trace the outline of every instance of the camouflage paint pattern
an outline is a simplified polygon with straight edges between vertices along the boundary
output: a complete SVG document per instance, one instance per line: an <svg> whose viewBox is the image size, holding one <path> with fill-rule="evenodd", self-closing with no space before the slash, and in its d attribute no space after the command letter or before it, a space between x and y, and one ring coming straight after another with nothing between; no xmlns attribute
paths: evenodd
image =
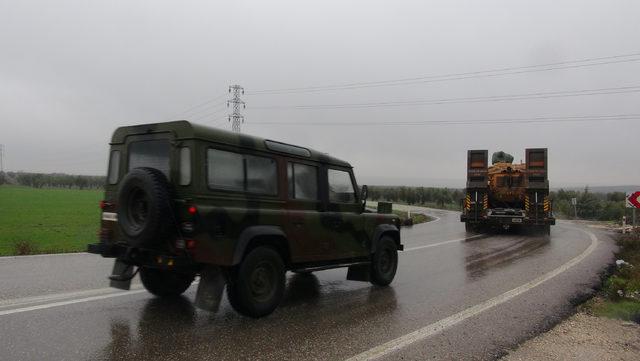
<svg viewBox="0 0 640 361"><path fill-rule="evenodd" d="M258 237L260 241L281 243L289 265L369 257L378 225L391 225L399 228L399 218L392 214L363 213L361 195L356 191L354 203L332 203L328 201L327 169L331 168L345 171L350 174L354 188L358 189L350 164L317 151L305 148L307 156L275 151L266 147L264 139L242 134L197 125L183 121L121 127L115 131L111 141L111 151L120 151L118 182L105 186L105 203L104 212L117 212L117 199L119 184L128 170L129 144L140 141L166 139L171 143L169 181L174 191L176 225L180 239L195 240L195 248L190 250L190 255L195 262L225 266L237 263L239 244L249 233L253 242ZM264 156L274 159L277 165L278 188L277 195L267 195L211 188L207 181L207 150L212 148L244 154ZM288 198L287 163L292 162L314 165L318 168L319 201L292 200ZM191 151L191 182L187 185L179 185L179 151L180 147L189 147ZM102 220L101 242L126 245L126 241L114 221ZM275 230L277 234L250 233L254 228ZM192 230L186 232L182 226L186 222L193 224ZM187 211L193 205L198 211L192 215ZM399 229L397 237L399 247Z"/></svg>

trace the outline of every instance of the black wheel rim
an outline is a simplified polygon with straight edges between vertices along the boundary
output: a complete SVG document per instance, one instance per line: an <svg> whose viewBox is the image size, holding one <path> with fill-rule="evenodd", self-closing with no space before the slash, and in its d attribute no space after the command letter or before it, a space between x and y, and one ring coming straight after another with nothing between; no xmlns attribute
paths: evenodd
<svg viewBox="0 0 640 361"><path fill-rule="evenodd" d="M132 190L128 198L127 205L127 218L133 230L137 231L144 227L146 223L148 217L149 207L149 203L146 194L141 188L136 188Z"/></svg>
<svg viewBox="0 0 640 361"><path fill-rule="evenodd" d="M253 299L259 302L264 302L268 301L272 298L275 291L275 286L277 282L277 273L275 267L270 263L265 261L258 264L251 273L249 280L249 287Z"/></svg>

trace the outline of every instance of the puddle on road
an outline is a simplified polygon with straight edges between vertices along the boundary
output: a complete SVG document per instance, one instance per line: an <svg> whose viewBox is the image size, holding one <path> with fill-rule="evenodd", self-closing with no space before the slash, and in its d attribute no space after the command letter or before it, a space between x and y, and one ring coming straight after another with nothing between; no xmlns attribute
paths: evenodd
<svg viewBox="0 0 640 361"><path fill-rule="evenodd" d="M496 237L479 239L475 241L465 243L465 268L469 277L474 280L485 276L488 271L495 268L505 267L518 259L530 256L537 253L537 251L550 245L550 238L546 236L525 236L515 237L507 235L499 235Z"/></svg>

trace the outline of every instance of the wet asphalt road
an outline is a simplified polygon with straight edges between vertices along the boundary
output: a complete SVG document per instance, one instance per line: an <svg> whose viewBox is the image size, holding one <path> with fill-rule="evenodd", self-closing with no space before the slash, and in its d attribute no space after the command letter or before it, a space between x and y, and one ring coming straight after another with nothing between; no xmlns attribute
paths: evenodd
<svg viewBox="0 0 640 361"><path fill-rule="evenodd" d="M135 284L129 292L106 289L112 261L88 254L0 258L0 360L154 360L158 359L223 360L303 360L386 359L494 359L523 340L551 326L572 310L572 302L589 293L598 280L599 274L612 259L613 243L608 233L564 222L552 227L551 237L514 234L468 237L455 212L428 210L439 220L401 230L406 251L401 253L397 276L390 287L383 288L346 280L346 269L330 270L307 275L288 274L286 299L273 315L258 320L242 317L233 311L225 298L219 312L214 315L192 307L196 286L192 286L182 299L158 300Z"/></svg>

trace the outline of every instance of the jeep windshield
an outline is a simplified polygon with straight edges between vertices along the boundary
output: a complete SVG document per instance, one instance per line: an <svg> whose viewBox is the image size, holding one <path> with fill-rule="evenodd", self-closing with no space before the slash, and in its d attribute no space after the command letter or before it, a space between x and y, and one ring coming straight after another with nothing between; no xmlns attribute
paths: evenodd
<svg viewBox="0 0 640 361"><path fill-rule="evenodd" d="M132 142L129 146L129 152L128 169L129 171L136 168L145 167L154 168L159 170L169 177L170 161L170 144L168 139L155 139L153 140L145 140Z"/></svg>

